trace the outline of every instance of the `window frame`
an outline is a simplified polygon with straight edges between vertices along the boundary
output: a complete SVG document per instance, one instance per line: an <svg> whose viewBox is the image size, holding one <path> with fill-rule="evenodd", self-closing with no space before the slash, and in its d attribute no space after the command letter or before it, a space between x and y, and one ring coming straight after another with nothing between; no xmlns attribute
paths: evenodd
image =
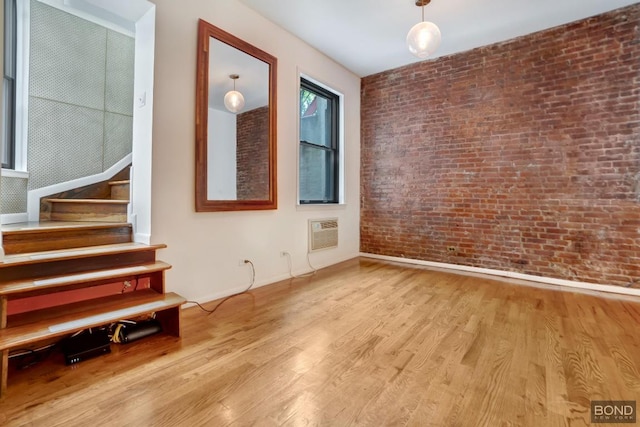
<svg viewBox="0 0 640 427"><path fill-rule="evenodd" d="M14 2L16 15L15 36L15 75L13 113L13 120L9 123L13 124L13 143L12 150L13 164L11 169L7 169L2 165L2 175L23 178L28 178L27 162L28 154L27 140L28 130L29 78L29 55L30 33L30 4L28 0L4 0ZM3 98L0 102L0 109L4 109L3 104ZM4 120L5 118L4 111L0 111ZM0 143L5 136L0 135Z"/></svg>
<svg viewBox="0 0 640 427"><path fill-rule="evenodd" d="M1 167L5 169L16 169L16 121L17 77L18 45L17 41L18 35L17 4L17 0L5 0L3 14L3 75L2 108L2 121L3 125L2 140L3 144L2 149L2 162ZM8 159L3 158L6 152Z"/></svg>
<svg viewBox="0 0 640 427"><path fill-rule="evenodd" d="M299 82L298 99L300 102L300 93L303 89L314 93L328 100L331 105L330 146L321 145L308 141L302 140L300 133L302 117L301 105L298 105L298 127L299 131L298 138L298 201L299 205L327 205L339 204L341 200L340 187L341 189L341 166L342 162L341 151L341 137L342 95L304 75L300 75ZM326 174L325 178L329 187L331 187L333 197L327 200L313 199L302 199L300 192L300 185L301 181L300 172L300 158L303 147L317 149L331 153L330 167L331 173Z"/></svg>

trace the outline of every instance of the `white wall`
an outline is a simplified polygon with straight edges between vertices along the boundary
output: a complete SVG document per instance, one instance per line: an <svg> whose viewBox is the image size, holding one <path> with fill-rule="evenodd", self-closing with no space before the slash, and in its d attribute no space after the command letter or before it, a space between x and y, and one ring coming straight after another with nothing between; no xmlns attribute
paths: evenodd
<svg viewBox="0 0 640 427"><path fill-rule="evenodd" d="M207 148L207 164L209 169L207 177L207 198L213 200L235 200L237 196L237 169L236 165L237 153L237 115L210 108L208 110L208 129L215 129L215 132L209 132Z"/></svg>
<svg viewBox="0 0 640 427"><path fill-rule="evenodd" d="M152 144L153 140L148 134L150 123L154 121L154 90L154 75L148 71L152 69L154 62L154 47L153 43L155 31L154 23L155 15L155 8L151 7L136 23L134 83L133 141L131 179L132 185L131 192L130 219L134 224L135 233L134 238L137 242L149 243L152 230L151 226L152 210L151 200L153 183L150 179L153 165L152 158L153 148Z"/></svg>
<svg viewBox="0 0 640 427"><path fill-rule="evenodd" d="M159 252L158 257L174 266L167 273L167 288L195 300L204 301L241 290L250 282L250 268L238 265L241 259L250 259L256 267L256 285L263 285L288 277L287 259L279 255L283 249L292 254L294 274L306 271L307 235L307 219L312 218L338 217L340 225L339 248L310 254L311 263L316 267L326 266L359 255L359 201L360 81L358 77L235 0L156 0L157 10L154 103L152 222L152 242L166 243L168 248ZM195 213L195 160L195 94L197 27L199 17L241 38L278 58L278 166L278 209L270 211ZM344 94L345 109L345 204L341 206L297 207L297 122L298 82L300 71Z"/></svg>

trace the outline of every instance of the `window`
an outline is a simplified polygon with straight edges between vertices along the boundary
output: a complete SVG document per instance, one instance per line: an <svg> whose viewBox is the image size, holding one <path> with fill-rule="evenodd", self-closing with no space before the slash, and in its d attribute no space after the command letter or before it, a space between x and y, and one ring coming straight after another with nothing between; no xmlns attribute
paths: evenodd
<svg viewBox="0 0 640 427"><path fill-rule="evenodd" d="M299 195L301 204L332 203L338 203L339 199L339 152L339 95L328 90L301 77L300 88L300 139L299 162Z"/></svg>
<svg viewBox="0 0 640 427"><path fill-rule="evenodd" d="M4 55L3 59L4 65L3 77L2 106L2 121L3 125L2 140L2 168L15 169L15 137L16 83L17 22L16 5L16 0L4 0Z"/></svg>

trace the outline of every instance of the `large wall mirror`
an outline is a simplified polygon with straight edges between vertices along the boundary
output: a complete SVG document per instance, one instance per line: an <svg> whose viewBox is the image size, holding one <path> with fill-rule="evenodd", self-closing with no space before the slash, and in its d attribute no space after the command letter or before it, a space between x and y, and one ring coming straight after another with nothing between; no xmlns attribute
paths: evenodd
<svg viewBox="0 0 640 427"><path fill-rule="evenodd" d="M196 102L196 212L219 211L277 209L276 172L276 94L277 58L232 35L200 19L198 33L198 46Z"/></svg>

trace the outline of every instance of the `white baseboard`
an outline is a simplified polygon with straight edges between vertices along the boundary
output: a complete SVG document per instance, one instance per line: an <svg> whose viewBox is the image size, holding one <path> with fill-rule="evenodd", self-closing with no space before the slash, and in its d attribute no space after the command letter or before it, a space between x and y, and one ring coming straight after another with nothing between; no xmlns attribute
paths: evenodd
<svg viewBox="0 0 640 427"><path fill-rule="evenodd" d="M203 304L222 298L237 294L245 290L246 286L242 287L238 287L191 299L189 300ZM288 272L270 278L265 280L255 282L251 289L255 289L264 286L277 283L289 279L294 279L297 277L292 277ZM319 270L360 256L356 253L356 254L344 256L326 265L313 266L314 269ZM308 272L294 273L295 276L303 276L306 274L313 273L310 271L306 271ZM192 303L188 303L181 307L186 308L196 305ZM181 290L175 290L179 293Z"/></svg>
<svg viewBox="0 0 640 427"><path fill-rule="evenodd" d="M137 243L141 243L149 245L151 241L151 236L150 234L138 233L134 233L133 240L133 241Z"/></svg>
<svg viewBox="0 0 640 427"><path fill-rule="evenodd" d="M242 286L236 287L204 296L191 299L190 301L194 301L200 304L204 304L218 299L223 298L242 293L248 286L248 284ZM251 290L257 289L257 288L271 284L276 283L280 281L285 280L290 277L288 274L281 277L274 278L264 281L259 282L255 282L251 288ZM188 302L181 307L183 308L188 308L197 305L192 302Z"/></svg>
<svg viewBox="0 0 640 427"><path fill-rule="evenodd" d="M365 253L360 253L360 256L364 257L396 262L425 266L429 267L462 272L513 279L524 281L520 284L523 284L532 286L536 283L544 285L552 285L558 287L577 289L584 291L599 292L610 294L614 294L636 296L640 296L640 289L626 287L606 284L598 284L546 277L507 271L468 266L412 259Z"/></svg>
<svg viewBox="0 0 640 427"><path fill-rule="evenodd" d="M18 213L4 214L0 215L0 224L11 224L23 222L27 222L28 220L28 216L26 212L24 213Z"/></svg>

